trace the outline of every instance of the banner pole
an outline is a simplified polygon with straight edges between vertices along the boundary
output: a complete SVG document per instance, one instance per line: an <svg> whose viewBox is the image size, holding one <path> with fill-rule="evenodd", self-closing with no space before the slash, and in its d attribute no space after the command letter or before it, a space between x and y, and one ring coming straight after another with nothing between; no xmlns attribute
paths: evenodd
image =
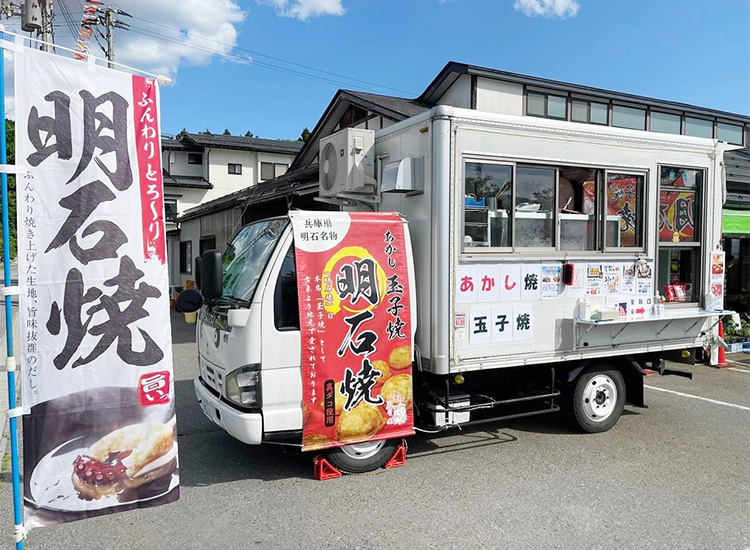
<svg viewBox="0 0 750 550"><path fill-rule="evenodd" d="M21 501L19 465L18 456L17 419L14 415L9 417L10 426L9 435L11 446L12 480L14 507L14 523L16 550L24 550L24 534ZM15 413L16 405L16 384L12 326L13 322L11 295L5 294L5 310L7 357L6 363L7 369L8 396L9 410ZM0 176L2 187L2 217L4 284L6 288L11 286L8 183L7 173L3 172ZM3 51L0 50L0 164L6 165L7 161L6 127L5 106L5 80Z"/></svg>

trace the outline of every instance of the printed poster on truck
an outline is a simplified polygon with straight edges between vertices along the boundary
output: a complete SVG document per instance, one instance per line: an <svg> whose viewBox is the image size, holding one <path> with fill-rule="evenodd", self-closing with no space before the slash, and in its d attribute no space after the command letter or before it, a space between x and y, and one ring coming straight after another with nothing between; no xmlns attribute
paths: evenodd
<svg viewBox="0 0 750 550"><path fill-rule="evenodd" d="M300 317L303 391L303 450L314 450L373 440L399 438L413 434L412 348L413 340L406 235L401 217L395 213L349 212L310 212L294 211L289 214L293 223Z"/></svg>
<svg viewBox="0 0 750 550"><path fill-rule="evenodd" d="M713 311L722 311L724 308L724 288L725 266L725 251L713 251L711 254L711 264L710 289L706 301L706 310Z"/></svg>
<svg viewBox="0 0 750 550"><path fill-rule="evenodd" d="M21 343L21 381L24 411L23 424L24 493L27 528L175 501L179 495L167 267L166 263L159 132L159 92L155 81L26 48L15 53L17 160L27 170L18 176L17 210Z"/></svg>

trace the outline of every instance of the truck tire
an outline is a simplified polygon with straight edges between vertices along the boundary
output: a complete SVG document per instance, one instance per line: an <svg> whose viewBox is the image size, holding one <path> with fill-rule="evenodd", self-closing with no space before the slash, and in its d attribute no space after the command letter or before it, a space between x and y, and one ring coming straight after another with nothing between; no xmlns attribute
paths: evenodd
<svg viewBox="0 0 750 550"><path fill-rule="evenodd" d="M603 366L586 369L577 379L573 393L572 411L574 419L578 427L585 432L592 433L600 433L609 430L618 420L624 408L626 396L626 386L621 373L617 370Z"/></svg>
<svg viewBox="0 0 750 550"><path fill-rule="evenodd" d="M369 441L361 443L348 445L341 447L330 449L325 453L326 459L334 466L347 473L366 473L381 468L391 457L397 449L400 439Z"/></svg>

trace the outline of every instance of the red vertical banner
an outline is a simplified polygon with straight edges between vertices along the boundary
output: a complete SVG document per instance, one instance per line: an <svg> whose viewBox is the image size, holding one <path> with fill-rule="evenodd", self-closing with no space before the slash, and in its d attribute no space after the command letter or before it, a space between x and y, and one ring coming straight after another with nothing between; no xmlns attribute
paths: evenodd
<svg viewBox="0 0 750 550"><path fill-rule="evenodd" d="M163 195L163 187L158 112L157 83L152 79L133 76L134 125L136 147L139 171L144 260L155 258L163 264L166 262Z"/></svg>
<svg viewBox="0 0 750 550"><path fill-rule="evenodd" d="M294 229L302 353L303 407L303 450L321 449L366 441L398 438L413 434L412 352L413 348L412 325L406 234L402 218L397 213L331 212L291 212Z"/></svg>

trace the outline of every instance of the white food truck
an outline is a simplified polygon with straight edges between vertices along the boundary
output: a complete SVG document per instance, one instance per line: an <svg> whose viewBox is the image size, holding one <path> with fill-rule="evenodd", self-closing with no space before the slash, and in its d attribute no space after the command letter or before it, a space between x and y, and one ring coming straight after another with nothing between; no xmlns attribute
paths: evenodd
<svg viewBox="0 0 750 550"><path fill-rule="evenodd" d="M690 375L665 368L665 359L694 359L696 352L717 339L717 324L722 315L723 255L720 248L723 195L722 162L725 145L713 140L439 106L379 131L346 129L321 140L319 198L346 211L397 212L403 217L411 244L409 252L413 339L413 399L415 428L436 431L507 418L567 410L578 427L587 432L603 432L614 426L627 402L644 407L643 371ZM197 327L200 375L194 382L197 398L209 419L246 444L275 443L301 446L306 405L302 403L302 369L293 226L289 216L258 221L241 229L224 255L224 274L217 251L203 255L201 281L204 300ZM393 452L396 441L375 439L325 450L333 464L348 471L367 471L381 466ZM659 245L668 240L681 255L680 267L690 284L676 283L670 257Z"/></svg>

